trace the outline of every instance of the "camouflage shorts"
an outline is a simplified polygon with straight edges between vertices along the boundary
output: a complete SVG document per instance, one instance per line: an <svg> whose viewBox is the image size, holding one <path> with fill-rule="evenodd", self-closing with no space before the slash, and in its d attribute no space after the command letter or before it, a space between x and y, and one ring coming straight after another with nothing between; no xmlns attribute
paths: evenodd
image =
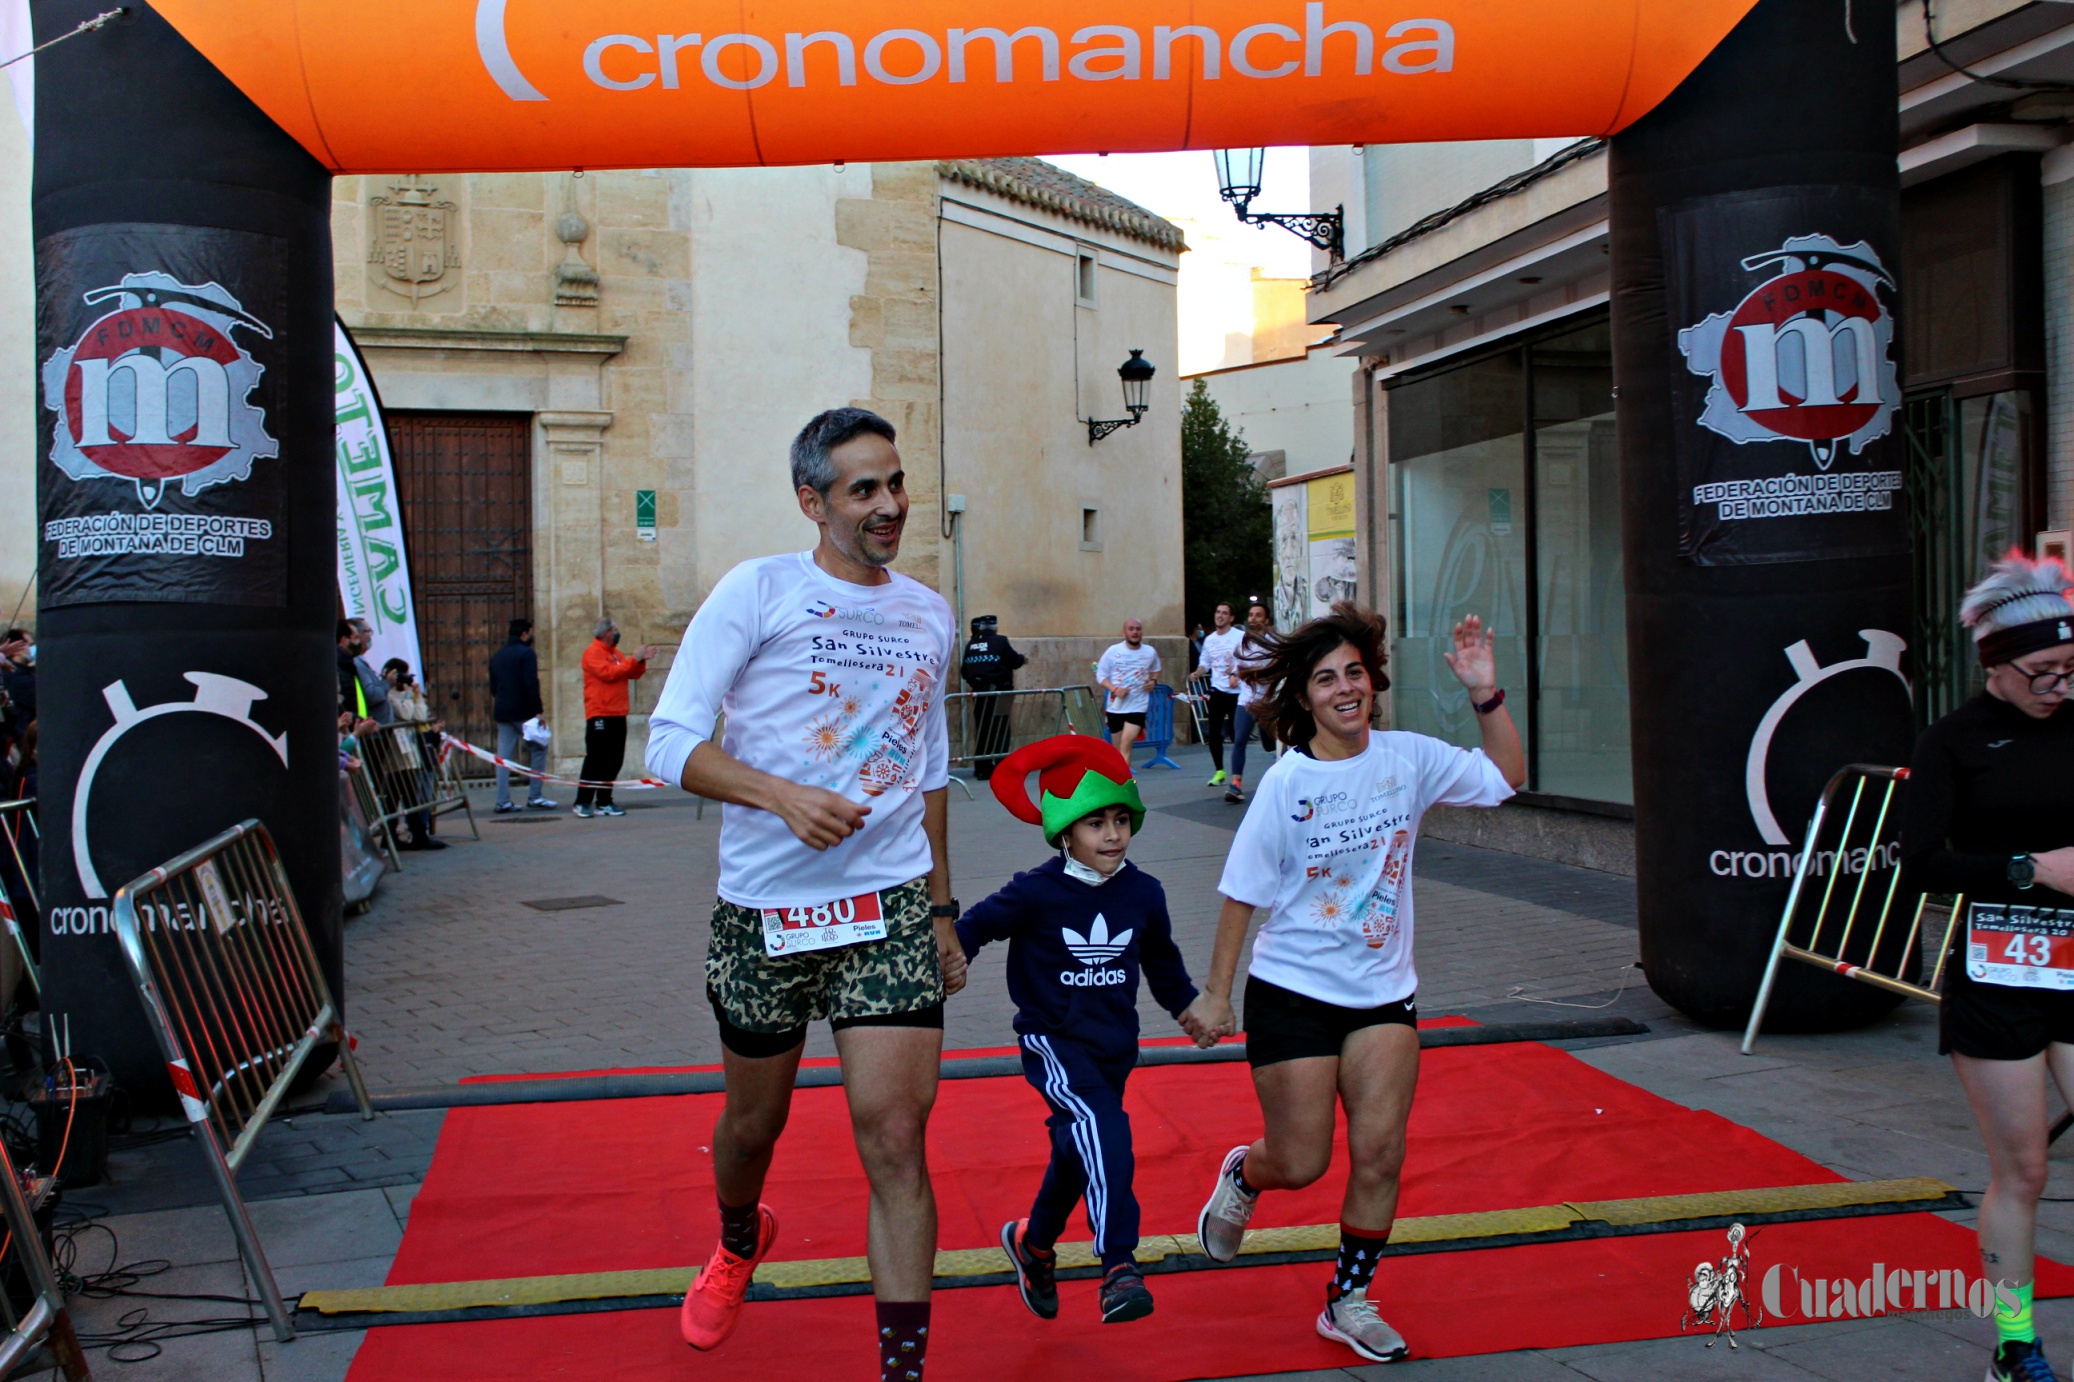
<svg viewBox="0 0 2074 1382"><path fill-rule="evenodd" d="M777 1033L817 1020L883 1016L928 1008L945 998L926 877L880 892L887 933L884 939L830 949L777 956L766 954L761 912L720 899L715 902L707 962L707 985L730 1022L743 1031Z"/></svg>

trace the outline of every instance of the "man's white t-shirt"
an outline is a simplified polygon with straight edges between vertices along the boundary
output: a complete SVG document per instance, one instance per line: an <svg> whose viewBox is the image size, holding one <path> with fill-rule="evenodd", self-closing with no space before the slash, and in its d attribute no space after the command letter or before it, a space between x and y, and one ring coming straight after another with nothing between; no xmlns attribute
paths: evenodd
<svg viewBox="0 0 2074 1382"><path fill-rule="evenodd" d="M1271 910L1255 941L1249 974L1272 984L1337 1006L1365 1009L1410 998L1418 988L1413 958L1412 852L1422 815L1430 806L1492 807L1513 795L1500 770L1481 750L1467 751L1418 733L1371 731L1368 749L1351 759L1321 762L1296 751L1283 754L1263 776L1236 834L1217 890L1228 899Z"/></svg>
<svg viewBox="0 0 2074 1382"><path fill-rule="evenodd" d="M929 873L933 860L923 826L923 793L948 785L948 744L941 694L955 636L949 606L936 592L897 572L885 585L859 586L829 576L804 552L743 562L722 578L692 619L650 720L646 764L652 775L677 784L695 746L711 738L717 713L727 714L722 749L746 765L790 781L827 789L872 808L861 831L824 852L803 844L776 813L734 804L723 806L718 892L727 900L752 909L809 906L901 885Z"/></svg>
<svg viewBox="0 0 2074 1382"><path fill-rule="evenodd" d="M1209 684L1212 690L1229 694L1239 694L1241 686L1237 678L1239 649L1244 637L1243 630L1236 625L1219 632L1211 632L1204 638L1201 655L1201 665L1209 670Z"/></svg>
<svg viewBox="0 0 2074 1382"><path fill-rule="evenodd" d="M1121 714L1146 712L1149 705L1149 685L1161 670L1161 660L1151 644L1143 641L1135 650L1125 642L1118 642L1106 650L1098 660L1096 671L1098 682L1131 688L1123 698L1110 693L1105 701L1107 712Z"/></svg>

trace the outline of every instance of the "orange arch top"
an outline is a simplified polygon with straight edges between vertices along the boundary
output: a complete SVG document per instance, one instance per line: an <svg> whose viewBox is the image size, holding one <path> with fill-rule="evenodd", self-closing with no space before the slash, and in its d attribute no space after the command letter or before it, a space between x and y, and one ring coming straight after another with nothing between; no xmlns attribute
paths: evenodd
<svg viewBox="0 0 2074 1382"><path fill-rule="evenodd" d="M154 0L155 7L265 111L334 171L509 171L579 167L718 166L888 160L1074 150L1124 151L1280 144L1380 143L1610 133L1640 117L1673 89L1748 10L1755 0L1242 0L858 0L419 0L378 23L364 7L335 0Z"/></svg>

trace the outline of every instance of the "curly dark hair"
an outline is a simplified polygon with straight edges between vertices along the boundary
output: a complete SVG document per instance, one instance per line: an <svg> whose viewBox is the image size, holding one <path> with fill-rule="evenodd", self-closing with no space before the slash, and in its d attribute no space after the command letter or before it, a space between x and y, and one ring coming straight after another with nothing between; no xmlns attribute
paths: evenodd
<svg viewBox="0 0 2074 1382"><path fill-rule="evenodd" d="M1351 645L1360 656L1376 692L1386 691L1391 684L1384 669L1387 661L1387 623L1382 616L1352 601L1335 602L1328 615L1312 619L1287 634L1273 635L1264 640L1270 651L1269 660L1243 677L1265 693L1264 710L1278 738L1297 746L1307 745L1317 732L1306 693L1309 675L1319 662L1342 645Z"/></svg>

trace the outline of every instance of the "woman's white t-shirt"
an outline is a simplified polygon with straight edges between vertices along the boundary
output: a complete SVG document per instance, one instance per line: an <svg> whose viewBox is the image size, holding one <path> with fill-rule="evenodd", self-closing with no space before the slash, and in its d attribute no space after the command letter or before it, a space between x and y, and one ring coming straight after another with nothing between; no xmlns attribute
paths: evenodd
<svg viewBox="0 0 2074 1382"><path fill-rule="evenodd" d="M1337 1006L1365 1009L1410 998L1418 988L1413 959L1412 853L1421 818L1430 806L1493 807L1513 795L1500 770L1481 750L1467 751L1422 734L1372 731L1366 751L1350 759L1323 762L1296 751L1283 754L1261 779L1235 837L1217 890L1234 901L1270 911L1255 941L1249 974L1276 985Z"/></svg>

